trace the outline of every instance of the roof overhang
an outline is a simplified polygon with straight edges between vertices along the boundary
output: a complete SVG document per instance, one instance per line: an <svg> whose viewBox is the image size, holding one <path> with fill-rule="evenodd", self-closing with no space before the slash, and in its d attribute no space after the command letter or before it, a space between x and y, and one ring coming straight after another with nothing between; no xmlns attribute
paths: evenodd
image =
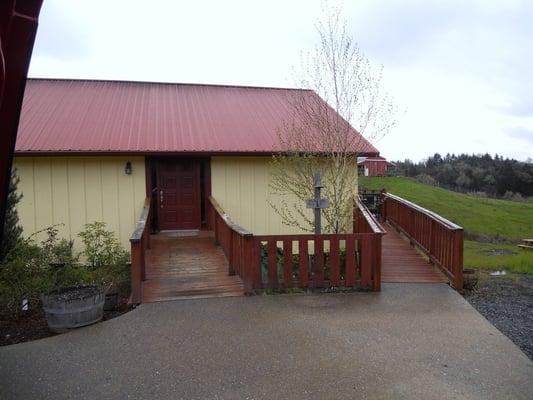
<svg viewBox="0 0 533 400"><path fill-rule="evenodd" d="M269 156L273 156L279 154L278 152L256 152L258 151L242 152L212 151L185 152L173 151L166 152L134 151L83 151L16 151L14 156L21 157L57 157L80 156L88 157L91 156L140 156L163 157L199 157L222 156L242 156L251 157L256 156L260 157ZM357 156L365 156L370 157L375 155L375 153L358 153Z"/></svg>

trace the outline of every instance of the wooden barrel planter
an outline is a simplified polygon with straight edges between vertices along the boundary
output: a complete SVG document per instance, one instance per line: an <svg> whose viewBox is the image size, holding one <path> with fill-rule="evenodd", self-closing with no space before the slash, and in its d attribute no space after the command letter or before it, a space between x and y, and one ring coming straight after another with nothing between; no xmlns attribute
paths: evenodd
<svg viewBox="0 0 533 400"><path fill-rule="evenodd" d="M105 299L105 291L101 287L90 285L89 286L81 285L58 289L41 296L44 312L49 328L54 332L65 332L72 329L92 324L102 319Z"/></svg>

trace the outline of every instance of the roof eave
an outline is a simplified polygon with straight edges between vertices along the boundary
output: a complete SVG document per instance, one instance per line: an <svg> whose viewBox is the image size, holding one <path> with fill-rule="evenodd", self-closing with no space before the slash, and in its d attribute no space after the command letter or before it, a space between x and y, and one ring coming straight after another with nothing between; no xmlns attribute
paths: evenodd
<svg viewBox="0 0 533 400"><path fill-rule="evenodd" d="M273 151L187 151L167 151L163 152L159 151L142 151L112 150L103 151L73 150L19 150L15 152L15 156L21 157L72 156L125 156L129 155L136 156L172 157L196 157L219 156L272 156L280 153ZM369 152L355 153L353 155L369 157L379 153Z"/></svg>

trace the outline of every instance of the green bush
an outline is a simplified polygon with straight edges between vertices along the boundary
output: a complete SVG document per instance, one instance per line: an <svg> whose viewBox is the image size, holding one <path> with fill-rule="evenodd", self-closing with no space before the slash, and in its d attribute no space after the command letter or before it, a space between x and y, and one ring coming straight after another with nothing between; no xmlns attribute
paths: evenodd
<svg viewBox="0 0 533 400"><path fill-rule="evenodd" d="M90 224L86 224L83 231L78 234L82 239L85 249L82 253L87 259L88 265L94 269L114 265L121 263L127 262L128 258L128 254L123 248L115 236L113 232L106 230L106 224L103 222L95 222Z"/></svg>
<svg viewBox="0 0 533 400"><path fill-rule="evenodd" d="M95 222L90 224L86 224L84 230L78 234L82 239L85 249L82 254L86 259L87 263L87 267L92 273L94 282L103 286L109 289L117 290L121 295L125 296L129 293L130 283L129 253L123 247L115 236L113 232L106 230L106 224L103 222Z"/></svg>
<svg viewBox="0 0 533 400"><path fill-rule="evenodd" d="M58 231L56 225L41 231L37 232L26 239L21 239L12 250L0 269L0 304L3 316L16 317L20 316L23 299L28 301L28 309L34 309L39 303L40 294L44 293L65 282L74 282L81 278L76 258L72 254L72 243L57 238ZM35 243L35 236L40 233L46 233L46 238L39 243ZM62 268L57 267L62 264Z"/></svg>
<svg viewBox="0 0 533 400"><path fill-rule="evenodd" d="M43 252L41 247L29 241L25 240L18 243L11 253L9 260L4 264L0 270L0 305L2 316L13 317L18 317L22 310L22 303L24 299L28 299L28 306L31 310L39 301L39 295L48 290L52 284L52 276L48 267L43 261Z"/></svg>

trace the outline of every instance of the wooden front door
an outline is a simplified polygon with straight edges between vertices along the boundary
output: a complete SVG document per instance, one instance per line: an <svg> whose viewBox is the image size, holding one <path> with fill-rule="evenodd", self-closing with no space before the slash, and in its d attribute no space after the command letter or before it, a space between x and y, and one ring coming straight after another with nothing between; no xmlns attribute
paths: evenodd
<svg viewBox="0 0 533 400"><path fill-rule="evenodd" d="M200 163L194 159L169 159L167 160L159 160L157 164L157 185L158 207L158 222L160 230L177 230L200 229L201 225L200 167Z"/></svg>

